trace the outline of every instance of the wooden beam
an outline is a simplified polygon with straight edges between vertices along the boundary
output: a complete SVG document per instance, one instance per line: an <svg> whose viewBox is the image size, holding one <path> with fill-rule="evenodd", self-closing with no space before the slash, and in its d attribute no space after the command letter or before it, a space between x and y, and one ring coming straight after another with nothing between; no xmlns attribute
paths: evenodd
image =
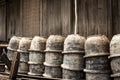
<svg viewBox="0 0 120 80"><path fill-rule="evenodd" d="M12 80L16 80L17 76L18 69L20 58L20 53L16 52L15 52L13 57L12 64L10 71L9 79Z"/></svg>

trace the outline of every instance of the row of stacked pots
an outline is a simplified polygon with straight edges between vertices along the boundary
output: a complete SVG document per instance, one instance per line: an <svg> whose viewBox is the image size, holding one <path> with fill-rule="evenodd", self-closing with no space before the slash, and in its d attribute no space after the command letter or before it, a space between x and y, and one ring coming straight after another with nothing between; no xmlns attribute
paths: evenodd
<svg viewBox="0 0 120 80"><path fill-rule="evenodd" d="M111 61L111 67L113 74L110 76L114 78L114 80L120 80L120 34L117 35L113 36L112 40L110 44L110 54L109 58Z"/></svg>
<svg viewBox="0 0 120 80"><path fill-rule="evenodd" d="M86 74L86 80L111 80L110 76L111 73L111 70L112 68L113 75L111 75L113 78L114 76L114 80L119 80L120 64L119 59L120 61L119 54L119 47L120 49L119 43L120 39L120 35L115 35L112 39L110 45L110 54L109 51L109 41L107 37L103 35L99 35L89 36L87 39L87 40L82 36L80 36L76 34L71 34L73 35L68 35L66 39L63 37L59 35L52 35L48 37L48 39L42 38L44 37L35 36L33 39L24 37L19 37L13 36L10 41L7 50L8 48L8 50L7 54L9 59L12 61L12 58L15 51L16 53L16 51L20 53L20 62L18 72L23 74L36 75L43 75L44 77L55 78L60 78L74 80L84 79L85 77L85 72ZM111 62L111 68L110 67L110 60ZM109 57L110 59L107 58Z"/></svg>

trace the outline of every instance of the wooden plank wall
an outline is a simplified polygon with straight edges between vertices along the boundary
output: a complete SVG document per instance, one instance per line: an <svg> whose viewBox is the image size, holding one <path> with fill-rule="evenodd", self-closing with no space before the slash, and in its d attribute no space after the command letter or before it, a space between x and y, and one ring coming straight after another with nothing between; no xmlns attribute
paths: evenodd
<svg viewBox="0 0 120 80"><path fill-rule="evenodd" d="M113 9L112 13L112 17L113 17L112 19L113 23L112 21L113 30L113 34L119 34L120 32L120 0L112 0L112 11Z"/></svg>
<svg viewBox="0 0 120 80"><path fill-rule="evenodd" d="M22 8L22 27L23 27L22 29L23 33L22 31L23 36L32 36L36 35L45 36L49 36L51 34L56 34L60 35L64 34L65 35L70 33L71 23L71 9L70 11L71 4L70 0L22 0L22 4L23 4L21 8Z"/></svg>
<svg viewBox="0 0 120 80"><path fill-rule="evenodd" d="M40 31L39 27L40 29L40 5L39 1L41 0L23 0L22 3L23 4L22 9L22 15L23 13L22 18L22 36L29 36L30 37L35 35L39 35Z"/></svg>
<svg viewBox="0 0 120 80"><path fill-rule="evenodd" d="M48 36L51 34L58 34L66 36L69 34L75 33L74 32L74 0L22 0L23 8L22 6L23 16L23 36L33 36L35 35ZM111 21L112 23L111 6L111 0L78 0L78 34L85 36L87 36L97 34L104 34L111 38L112 34L112 28Z"/></svg>
<svg viewBox="0 0 120 80"><path fill-rule="evenodd" d="M6 39L6 23L5 25L6 21L6 5L5 0L1 0L0 3L0 41L5 41Z"/></svg>
<svg viewBox="0 0 120 80"><path fill-rule="evenodd" d="M84 35L82 36L87 36L97 34L104 34L108 36L110 38L112 35L112 27L111 23L112 21L111 17L112 19L111 10L111 0L78 0L78 11L79 19L78 17L79 34Z"/></svg>
<svg viewBox="0 0 120 80"><path fill-rule="evenodd" d="M21 35L20 32L21 34L20 27L21 27L20 24L20 1L18 0L8 0L7 5L7 11L6 16L7 14L6 18L7 20L6 19L7 30L6 34L7 32L7 39L9 39L14 35Z"/></svg>
<svg viewBox="0 0 120 80"><path fill-rule="evenodd" d="M69 34L75 33L74 32L74 0L8 0L10 1L8 6L9 6L7 10L7 39L14 35L24 36L28 36L30 37L36 35L45 36L47 37L52 34L56 34L66 36ZM116 34L120 33L119 23L120 19L120 0L78 0L78 34L82 35L86 37L90 35L99 34L103 34L107 35L111 40L111 37L115 34Z"/></svg>

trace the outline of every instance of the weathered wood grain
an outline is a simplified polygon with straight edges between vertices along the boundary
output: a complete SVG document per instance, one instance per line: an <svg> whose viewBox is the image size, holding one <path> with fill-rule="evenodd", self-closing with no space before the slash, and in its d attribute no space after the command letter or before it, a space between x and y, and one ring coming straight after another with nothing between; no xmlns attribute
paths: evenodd
<svg viewBox="0 0 120 80"><path fill-rule="evenodd" d="M113 29L113 34L119 34L120 32L120 0L112 0L112 21L113 25L112 23Z"/></svg>
<svg viewBox="0 0 120 80"><path fill-rule="evenodd" d="M73 27L72 22L70 21L74 21L72 19L72 9L71 11L72 5L70 0L61 0L61 23L62 31L62 35L66 36L73 33L72 31L71 33L71 27Z"/></svg>
<svg viewBox="0 0 120 80"><path fill-rule="evenodd" d="M37 35L44 36L48 37L49 35L54 34L66 36L69 34L75 33L74 32L74 0L8 0L7 11L6 10L5 6L0 6L0 18L1 16L0 23L0 40L6 40L6 36L8 40L11 36L16 35L23 36L27 36L29 37ZM120 9L120 1L118 0L78 0L77 6L78 8L78 34L79 34L86 37L90 35L101 34L103 34L109 37L109 40L115 34L116 34L120 33ZM8 28L6 28L2 26L6 26ZM7 13L7 17L6 15Z"/></svg>
<svg viewBox="0 0 120 80"><path fill-rule="evenodd" d="M20 20L20 15L19 17L20 11L19 12L20 8L19 10L20 6L19 3L21 2L18 0L9 0L7 4L6 11L7 9L6 14L7 15L6 18L7 19L5 25L6 23L7 29L7 33L6 31L7 35L7 39L11 38L11 36L16 35L20 35L19 31L20 33L19 29L20 31L20 22L19 24Z"/></svg>
<svg viewBox="0 0 120 80"><path fill-rule="evenodd" d="M40 23L39 25L40 20L40 16L39 18L40 14L39 14L40 10L39 7L40 9L39 0L23 0L22 3L23 3L22 6L22 20L21 18L22 22L21 20L22 24L21 22L22 26L22 36L34 37L32 36L37 35L41 34L40 33L40 28L39 30L40 26Z"/></svg>
<svg viewBox="0 0 120 80"><path fill-rule="evenodd" d="M6 39L6 34L7 36L6 31L6 5L3 3L6 3L2 0L3 2L0 3L3 5L0 5L0 41L5 41Z"/></svg>

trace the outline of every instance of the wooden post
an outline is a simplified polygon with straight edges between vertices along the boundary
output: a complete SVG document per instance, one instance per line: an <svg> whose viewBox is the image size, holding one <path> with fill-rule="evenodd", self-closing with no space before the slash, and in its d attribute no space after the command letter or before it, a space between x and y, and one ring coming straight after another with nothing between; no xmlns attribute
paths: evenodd
<svg viewBox="0 0 120 80"><path fill-rule="evenodd" d="M14 52L14 54L11 67L10 72L9 79L12 80L16 80L18 69L20 58L20 53L16 52Z"/></svg>

